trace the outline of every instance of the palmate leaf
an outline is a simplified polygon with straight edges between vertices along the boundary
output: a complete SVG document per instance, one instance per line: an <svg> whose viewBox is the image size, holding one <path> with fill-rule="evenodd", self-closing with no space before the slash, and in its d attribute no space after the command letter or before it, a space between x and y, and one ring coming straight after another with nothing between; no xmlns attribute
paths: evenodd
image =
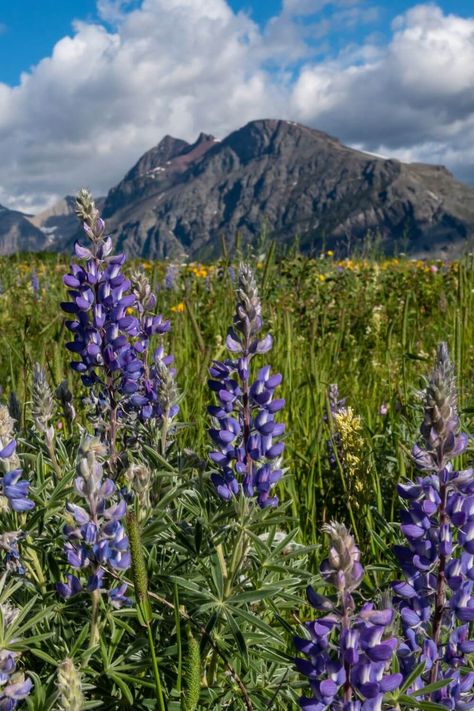
<svg viewBox="0 0 474 711"><path fill-rule="evenodd" d="M257 589L239 592L228 598L228 604L243 602L248 603L254 603L276 595L280 591L280 586L276 585L270 585Z"/></svg>
<svg viewBox="0 0 474 711"><path fill-rule="evenodd" d="M267 638L272 640L278 644L284 644L282 639L275 628L268 624L259 616L254 614L248 610L238 606L234 606L228 603L230 609L237 618L239 617L251 626L260 630Z"/></svg>
<svg viewBox="0 0 474 711"><path fill-rule="evenodd" d="M241 656L242 661L246 667L248 665L248 651L246 642L241 630L237 622L234 618L230 610L227 609L225 612L225 616L232 634L234 638Z"/></svg>

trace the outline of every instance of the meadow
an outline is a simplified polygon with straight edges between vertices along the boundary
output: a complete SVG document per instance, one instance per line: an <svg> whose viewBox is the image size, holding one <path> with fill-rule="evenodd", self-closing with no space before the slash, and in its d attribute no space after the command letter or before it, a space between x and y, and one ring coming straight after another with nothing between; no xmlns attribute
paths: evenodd
<svg viewBox="0 0 474 711"><path fill-rule="evenodd" d="M469 677L472 666L467 641L450 677L442 669L450 642L438 634L437 645L443 648L443 663L423 650L408 674L390 654L375 663L365 645L362 652L377 665L377 685L390 664L396 681L369 693L367 685L338 681L326 662L318 668L316 647L309 651L312 669L296 664L295 635L304 637L303 623L318 616L311 607L330 608L305 588L326 592L333 583L338 591L332 609L342 602L342 629L354 597L386 608L392 582L401 578L400 563L392 551L407 532L400 529L400 482L417 477L411 452L427 410L426 377L444 357L437 345L444 341L455 364L457 407L463 431L470 432L474 410L473 255L454 262L364 256L341 260L326 250L316 259L289 252L283 259L267 244L262 254L226 255L214 264L124 263L123 274L148 285L157 297L150 310L170 320L171 330L151 333L149 340L173 355L176 374L168 364L156 377L174 380L166 392L179 406L179 411L144 419L117 401L102 404L103 394L90 395L98 383L84 383L69 364L79 352L66 349L71 339L60 304L69 300L63 278L69 271L69 258L55 255L21 255L0 259L0 307L1 317L0 380L3 406L0 424L3 463L17 455L34 507L11 508L11 498L25 499L25 490L1 497L3 569L1 588L0 708L57 709L282 709L304 708L344 710L472 708ZM235 357L226 347L226 335L235 315L240 259L248 263L255 276L262 313L262 334L272 334L273 348L254 352L252 378L266 364L282 376L277 397L286 400L277 417L286 426L280 478L271 492L278 495L278 506L259 507L252 492L244 495L241 486L222 499L210 474L220 467L208 457L211 450L227 446L218 433L212 442L208 407L216 404L216 388L208 385L211 363ZM99 495L94 515L108 518L107 539L127 534L132 558L126 565L124 547L74 563L78 540L90 534L74 527L90 524L91 514L79 510L77 477L104 487L102 476L114 480L113 492ZM331 551L349 551L345 596L327 571L328 534ZM456 464L472 462L472 444L466 442L465 452L443 445ZM348 672L347 644L334 633L330 646L335 659L340 645ZM452 534L456 547L443 557L462 557L463 532ZM384 624L400 640L403 625L397 614ZM128 513L104 513L109 494L118 508L125 501ZM448 430L458 437L451 394ZM439 529L449 524L443 508L429 513L432 528L440 511L443 517ZM105 413L119 413L117 431L112 433ZM331 525L335 521L348 527L340 541ZM342 695L319 682L328 673ZM359 549L364 568L363 578L354 572ZM447 620L444 635L452 635L456 623ZM1 692L17 683L18 697ZM83 581L90 568L100 582ZM375 624L354 618L357 629ZM17 454L5 449L14 436ZM130 317L137 313L136 302L126 310Z"/></svg>

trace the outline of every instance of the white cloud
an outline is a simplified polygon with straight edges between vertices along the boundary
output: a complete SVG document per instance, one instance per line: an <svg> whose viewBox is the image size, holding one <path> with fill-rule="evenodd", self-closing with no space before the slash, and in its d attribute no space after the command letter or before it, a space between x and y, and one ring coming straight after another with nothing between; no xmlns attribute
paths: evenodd
<svg viewBox="0 0 474 711"><path fill-rule="evenodd" d="M12 88L0 83L0 183L2 200L10 206L33 208L86 184L97 193L103 193L122 177L143 152L158 142L166 132L192 141L202 129L221 135L255 117L265 116L270 110L283 113L283 95L252 58L253 49L260 41L259 31L246 15L233 13L225 0L144 0L142 7L123 15L118 4L102 6L102 12L114 13L115 28L111 31L98 24L77 22L72 34L57 43L50 57L44 59L28 73L23 74L19 86Z"/></svg>
<svg viewBox="0 0 474 711"><path fill-rule="evenodd" d="M303 120L360 147L406 159L447 163L459 176L474 182L474 34L474 18L463 18L450 14L445 15L435 4L417 5L392 22L393 35L389 44L384 47L369 44L351 48L337 59L303 67L294 87L292 98L293 112Z"/></svg>
<svg viewBox="0 0 474 711"><path fill-rule="evenodd" d="M220 137L251 119L274 116L301 121L340 137L343 141L377 152L449 164L462 177L474 179L474 91L474 20L444 14L434 5L418 5L393 22L391 41L384 46L374 42L348 45L338 57L317 62L311 60L308 16L314 32L325 17L313 19L314 10L332 6L328 27L320 27L320 37L333 27L371 21L374 10L355 0L286 0L281 14L261 30L245 13L234 13L225 0L133 0L99 0L99 12L104 24L76 23L70 35L59 40L51 54L23 76L18 87L0 86L0 204L32 210L85 184L100 195L119 180L143 152L158 142L166 132L192 141L202 129ZM265 70L269 58L280 71ZM296 80L290 81L289 65L296 73Z"/></svg>

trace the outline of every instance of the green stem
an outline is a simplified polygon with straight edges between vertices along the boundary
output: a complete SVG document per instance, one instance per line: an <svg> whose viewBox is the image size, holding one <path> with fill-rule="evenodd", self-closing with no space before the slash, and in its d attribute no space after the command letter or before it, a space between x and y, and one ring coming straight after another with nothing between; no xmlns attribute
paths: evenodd
<svg viewBox="0 0 474 711"><path fill-rule="evenodd" d="M178 672L177 676L176 689L179 694L181 693L182 685L182 650L181 627L181 623L179 611L179 606L178 587L175 583L174 590L173 601L174 605L176 632L178 659Z"/></svg>
<svg viewBox="0 0 474 711"><path fill-rule="evenodd" d="M135 511L129 510L126 516L126 520L132 565L132 572L137 608L137 616L140 623L147 628L148 637L157 697L160 711L166 711L157 658L156 656L152 631L152 612L149 599L147 571L144 558L140 532Z"/></svg>
<svg viewBox="0 0 474 711"><path fill-rule="evenodd" d="M149 644L152 661L153 672L155 681L155 687L160 711L166 711L166 707L163 694L159 670L158 661L156 656L153 636L150 622L147 625L147 629Z"/></svg>
<svg viewBox="0 0 474 711"><path fill-rule="evenodd" d="M98 613L100 597L100 590L95 590L91 593L92 601L91 623L90 630L90 647L94 646L98 643L99 639L98 628Z"/></svg>

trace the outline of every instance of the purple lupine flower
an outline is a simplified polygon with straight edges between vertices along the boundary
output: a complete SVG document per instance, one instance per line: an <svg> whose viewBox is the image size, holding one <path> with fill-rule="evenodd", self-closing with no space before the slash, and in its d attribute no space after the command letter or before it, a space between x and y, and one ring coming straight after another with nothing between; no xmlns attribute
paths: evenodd
<svg viewBox="0 0 474 711"><path fill-rule="evenodd" d="M126 502L118 495L115 483L110 479L104 478L101 460L107 451L97 438L86 435L83 439L79 450L77 467L78 475L74 485L77 494L85 500L85 507L75 503L69 503L65 506L73 521L65 525L64 532L66 539L64 551L69 564L75 569L86 573L87 579L84 585L78 576L69 574L65 583L59 583L56 588L62 597L68 598L84 590L88 592L105 589L104 575L107 568L117 572L128 570L130 563L130 556L128 539L121 521L126 512ZM121 586L119 592L108 591L115 606L128 599L124 597L125 588Z"/></svg>
<svg viewBox="0 0 474 711"><path fill-rule="evenodd" d="M40 290L40 284L38 275L36 271L31 272L31 286L35 297L38 297Z"/></svg>
<svg viewBox="0 0 474 711"><path fill-rule="evenodd" d="M180 410L176 402L177 394L174 380L177 371L171 366L175 358L171 355L165 355L163 345L156 348L150 354L150 341L153 336L160 336L168 333L172 325L159 314L154 314L156 303L156 296L152 293L150 285L145 275L137 271L132 278L139 324L138 335L133 344L134 349L143 363L143 368L137 389L130 397L130 404L138 413L140 418L143 422L153 419L166 428Z"/></svg>
<svg viewBox="0 0 474 711"><path fill-rule="evenodd" d="M25 574L25 569L21 561L19 549L19 541L26 535L21 531L9 531L0 534L0 549L5 553L5 568L8 572L23 575Z"/></svg>
<svg viewBox="0 0 474 711"><path fill-rule="evenodd" d="M164 279L164 287L168 290L172 290L176 289L178 276L179 276L179 266L175 264L169 264L167 267Z"/></svg>
<svg viewBox="0 0 474 711"><path fill-rule="evenodd" d="M83 265L72 264L70 273L64 277L64 282L69 288L70 301L61 304L64 310L74 315L74 320L67 321L66 325L73 334L74 340L67 344L68 349L79 356L79 360L71 363L71 367L81 374L84 384L90 387L90 401L95 405L97 431L104 431L110 447L110 462L113 470L117 459L116 442L118 428L132 411L136 411L142 421L167 416L172 417L178 412L174 403L164 412L160 396L162 378L159 372L162 360L167 367L173 361L172 356L164 356L160 347L149 357L150 341L154 336L166 333L170 327L170 323L154 313L156 299L145 276L138 274L132 291L132 282L124 276L122 269L125 259L124 254L111 256L112 244L110 237L104 237L105 226L88 191L81 191L77 199L76 211L91 242L91 249L75 244L76 256L85 261Z"/></svg>
<svg viewBox="0 0 474 711"><path fill-rule="evenodd" d="M452 709L471 708L474 704L474 674L461 672L467 654L474 651L474 640L469 639L469 622L474 621L474 597L472 593L474 577L474 478L472 470L454 471L451 461L466 449L468 438L459 428L454 370L445 343L438 347L436 365L429 378L424 394L424 420L420 428L422 442L414 446L412 454L415 466L425 474L412 481L399 484L398 491L407 506L401 513L401 530L407 541L407 545L395 547L395 552L406 579L393 584L399 606L404 638L399 650L401 670L407 677L420 661L425 663L424 672L412 683L411 692L432 683L451 679L445 686L418 699L435 702Z"/></svg>
<svg viewBox="0 0 474 711"><path fill-rule="evenodd" d="M26 698L29 694L33 686L33 682L22 673L18 672L16 668L19 653L15 651L4 648L0 650L0 711L13 711L17 706L17 702ZM12 606L7 602L0 605L2 625L2 640L7 635L8 629L14 622L20 613L19 609Z"/></svg>
<svg viewBox="0 0 474 711"><path fill-rule="evenodd" d="M71 368L80 373L83 383L91 389L91 400L96 404L98 427L107 428L108 439L111 446L111 458L115 459L115 442L118 424L117 419L120 402L138 389L138 383L142 370L142 364L131 344L131 339L139 334L139 323L137 318L129 312L136 305L136 296L130 292L131 282L121 273L126 255L111 256L112 246L111 238L104 235L105 224L101 218L89 193L84 190L79 193L76 203L76 211L91 242L90 249L75 243L75 254L84 264L72 263L69 273L64 278L70 300L61 304L64 311L72 315L72 320L66 321L66 325L73 335L73 340L66 344L67 348L80 359L71 363Z"/></svg>
<svg viewBox="0 0 474 711"><path fill-rule="evenodd" d="M255 496L261 508L278 505L278 498L271 495L271 490L282 476L281 461L284 443L279 439L284 432L284 425L275 421L275 415L285 404L283 399L275 398L275 391L282 379L280 374L272 374L269 366L260 367L253 382L250 375L252 358L256 355L268 352L272 346L272 339L269 334L260 340L259 335L262 328L261 305L254 276L249 266L241 265L239 270L238 301L232 327L228 331L226 346L237 358L213 362L209 370L211 377L209 387L216 394L218 404L208 408L215 425L208 431L217 448L210 453L210 458L220 469L212 473L212 480L219 496L227 500L242 492L247 497Z"/></svg>
<svg viewBox="0 0 474 711"><path fill-rule="evenodd" d="M9 443L0 450L0 464L4 474L0 478L0 495L6 498L11 509L18 512L28 511L34 508L34 503L28 497L30 483L26 480L22 479L22 470L19 468L10 469L12 459L16 464L16 442L13 438Z"/></svg>
<svg viewBox="0 0 474 711"><path fill-rule="evenodd" d="M387 629L391 625L394 614L392 609L377 610L371 603L364 603L357 613L353 593L361 583L364 573L360 560L360 552L352 536L342 524L334 522L322 528L330 537L329 556L321 564L320 571L323 578L337 590L336 599L318 594L310 586L307 591L308 600L314 609L324 612L323 616L305 625L309 638L295 637L294 642L298 651L308 656L309 660L298 658L295 662L298 670L309 678L312 696L300 698L300 707L309 711L322 711L329 709L336 711L375 711L381 708L384 693L397 689L402 679L401 674L391 674L387 671L397 646L397 638L387 636Z"/></svg>

